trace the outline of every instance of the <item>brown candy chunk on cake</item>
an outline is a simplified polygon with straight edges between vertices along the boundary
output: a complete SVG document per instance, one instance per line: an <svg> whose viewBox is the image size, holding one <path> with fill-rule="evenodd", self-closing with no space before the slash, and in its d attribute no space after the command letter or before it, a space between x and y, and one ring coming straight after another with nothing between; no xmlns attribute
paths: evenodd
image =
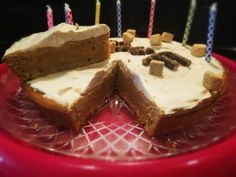
<svg viewBox="0 0 236 177"><path fill-rule="evenodd" d="M196 57L204 57L206 54L206 47L208 47L204 44L194 44L191 49L191 54Z"/></svg>
<svg viewBox="0 0 236 177"><path fill-rule="evenodd" d="M132 34L128 32L124 32L122 36L124 43L130 43L134 40L135 36Z"/></svg>
<svg viewBox="0 0 236 177"><path fill-rule="evenodd" d="M142 60L142 64L145 66L147 66L151 64L149 63L153 60L152 56L149 56L147 57Z"/></svg>
<svg viewBox="0 0 236 177"><path fill-rule="evenodd" d="M173 41L174 35L172 33L164 32L163 32L161 36L162 41L164 42L171 43Z"/></svg>
<svg viewBox="0 0 236 177"><path fill-rule="evenodd" d="M160 34L153 34L155 35L151 35L150 39L148 40L150 40L150 44L153 46L160 45L162 40L162 38Z"/></svg>
<svg viewBox="0 0 236 177"><path fill-rule="evenodd" d="M162 76L164 66L164 62L161 61L151 60L150 64L150 68L149 73L152 75L158 76Z"/></svg>
<svg viewBox="0 0 236 177"><path fill-rule="evenodd" d="M156 53L155 52L155 50L149 47L147 47L145 51L147 55L152 54Z"/></svg>
<svg viewBox="0 0 236 177"><path fill-rule="evenodd" d="M216 74L210 71L207 71L204 75L203 82L203 86L209 90L212 91L217 91L219 92L222 88L223 81L223 77Z"/></svg>
<svg viewBox="0 0 236 177"><path fill-rule="evenodd" d="M127 32L131 34L135 37L136 37L136 30L134 29L129 29L125 32Z"/></svg>
<svg viewBox="0 0 236 177"><path fill-rule="evenodd" d="M116 51L116 42L114 41L109 41L110 54L111 53L117 52Z"/></svg>

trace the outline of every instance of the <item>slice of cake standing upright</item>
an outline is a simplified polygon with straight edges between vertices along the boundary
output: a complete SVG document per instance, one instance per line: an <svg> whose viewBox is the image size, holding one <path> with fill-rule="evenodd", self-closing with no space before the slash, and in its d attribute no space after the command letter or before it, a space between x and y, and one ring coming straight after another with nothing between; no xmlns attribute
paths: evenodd
<svg viewBox="0 0 236 177"><path fill-rule="evenodd" d="M109 42L110 30L108 26L104 24L102 24L91 26L79 26L62 23L45 32L36 33L24 38L17 42L12 45L6 52L3 59L11 68L18 76L24 82L38 77L57 72L61 71L91 64L104 60L109 58Z"/></svg>

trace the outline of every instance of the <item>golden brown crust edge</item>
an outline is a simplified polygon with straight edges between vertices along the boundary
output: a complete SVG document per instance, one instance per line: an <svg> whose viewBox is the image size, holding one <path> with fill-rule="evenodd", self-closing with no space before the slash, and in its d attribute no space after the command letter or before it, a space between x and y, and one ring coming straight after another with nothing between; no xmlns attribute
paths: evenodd
<svg viewBox="0 0 236 177"><path fill-rule="evenodd" d="M24 82L31 80L38 77L57 72L70 69L73 69L77 67L84 66L108 59L110 55L109 48L109 39L110 33L94 38L87 39L79 41L71 41L66 43L59 47L45 47L41 48L31 51L20 51L6 55L2 59L20 79Z"/></svg>

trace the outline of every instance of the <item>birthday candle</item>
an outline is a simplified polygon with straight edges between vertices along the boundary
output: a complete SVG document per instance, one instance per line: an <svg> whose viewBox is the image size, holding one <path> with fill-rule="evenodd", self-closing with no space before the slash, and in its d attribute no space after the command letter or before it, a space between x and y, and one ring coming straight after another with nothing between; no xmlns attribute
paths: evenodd
<svg viewBox="0 0 236 177"><path fill-rule="evenodd" d="M149 23L148 34L148 38L150 38L153 32L153 26L155 14L155 10L156 0L151 0L150 12Z"/></svg>
<svg viewBox="0 0 236 177"><path fill-rule="evenodd" d="M196 1L197 0L191 0L191 4L189 10L187 21L185 29L183 38L182 43L183 46L186 46L188 39L191 28L191 25L195 14L196 6L197 8Z"/></svg>
<svg viewBox="0 0 236 177"><path fill-rule="evenodd" d="M73 20L72 11L67 3L64 4L65 15L65 19L66 23L74 25L72 24L74 24Z"/></svg>
<svg viewBox="0 0 236 177"><path fill-rule="evenodd" d="M122 32L122 28L121 13L121 1L119 0L117 0L116 4L117 10L117 31L118 37L121 37Z"/></svg>
<svg viewBox="0 0 236 177"><path fill-rule="evenodd" d="M101 4L99 0L96 0L96 5L95 18L95 24L99 24L100 22L100 14Z"/></svg>
<svg viewBox="0 0 236 177"><path fill-rule="evenodd" d="M50 6L48 5L46 5L47 11L47 19L48 29L52 28L54 26L53 21L53 12Z"/></svg>
<svg viewBox="0 0 236 177"><path fill-rule="evenodd" d="M208 31L207 40L206 57L206 61L209 62L211 61L211 57L213 46L214 32L216 19L217 13L217 3L213 3L210 8L209 13Z"/></svg>

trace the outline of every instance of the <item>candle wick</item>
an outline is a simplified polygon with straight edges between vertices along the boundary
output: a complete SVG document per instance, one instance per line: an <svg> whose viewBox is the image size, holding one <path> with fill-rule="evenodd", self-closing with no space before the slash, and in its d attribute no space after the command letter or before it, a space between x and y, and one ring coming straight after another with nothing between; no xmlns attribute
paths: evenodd
<svg viewBox="0 0 236 177"><path fill-rule="evenodd" d="M217 9L217 3L216 2L211 5L211 10L214 11Z"/></svg>
<svg viewBox="0 0 236 177"><path fill-rule="evenodd" d="M46 5L46 7L48 11L52 11L51 7L48 5Z"/></svg>
<svg viewBox="0 0 236 177"><path fill-rule="evenodd" d="M191 2L191 6L196 6L197 3L196 0L192 0Z"/></svg>
<svg viewBox="0 0 236 177"><path fill-rule="evenodd" d="M65 5L65 9L68 10L70 9L68 4L67 3L63 4Z"/></svg>

